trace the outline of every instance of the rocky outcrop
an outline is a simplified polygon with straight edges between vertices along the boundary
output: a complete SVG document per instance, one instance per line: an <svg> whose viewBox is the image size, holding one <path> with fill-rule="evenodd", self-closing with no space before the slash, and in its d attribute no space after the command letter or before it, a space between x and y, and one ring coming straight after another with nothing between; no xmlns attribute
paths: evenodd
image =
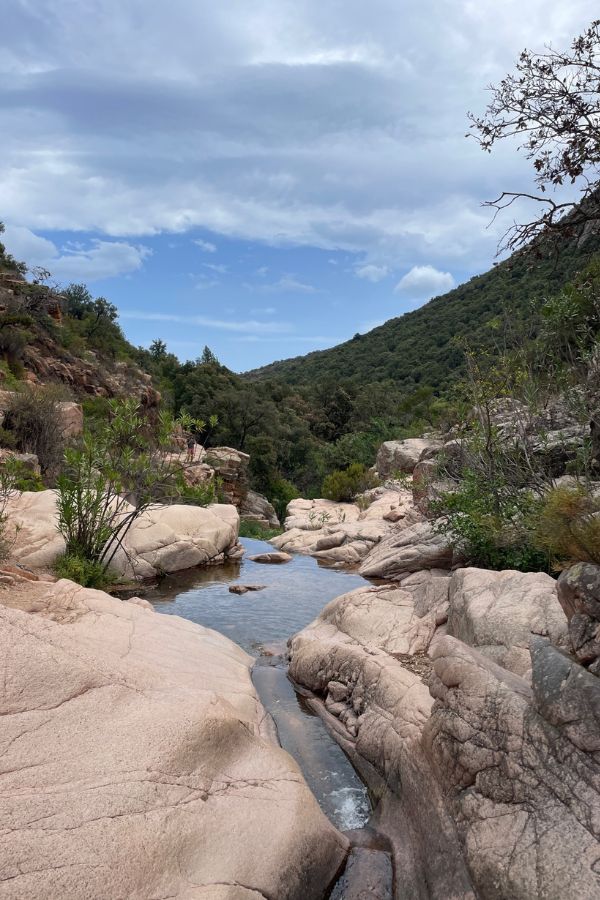
<svg viewBox="0 0 600 900"><path fill-rule="evenodd" d="M272 528L279 528L280 524L279 519L275 510L271 503L262 495L254 491L249 490L240 507L240 517L248 520L255 521L265 529Z"/></svg>
<svg viewBox="0 0 600 900"><path fill-rule="evenodd" d="M225 501L239 508L246 498L248 491L248 469L250 458L248 454L228 447L211 447L206 452L203 462L212 468L220 482L220 491Z"/></svg>
<svg viewBox="0 0 600 900"><path fill-rule="evenodd" d="M138 518L126 536L123 550L118 551L111 566L116 577L152 577L160 573L169 573L199 565L219 562L236 550L239 519L236 509L230 505L215 504L208 507L173 505L152 507ZM65 543L57 528L58 517L55 491L21 492L10 499L6 511L9 518L9 530L14 538L10 551L16 561L34 568L49 568L65 550Z"/></svg>
<svg viewBox="0 0 600 900"><path fill-rule="evenodd" d="M466 858L481 897L492 900L529 900L533 897L560 900L568 896L596 900L600 892L598 869L600 833L600 766L596 752L600 746L597 713L600 690L597 678L582 691L576 670L584 671L541 638L533 640L533 693L526 682L457 640L446 636L431 646L435 673L430 687L436 702L424 730L423 741L457 822ZM595 698L596 719L582 718L581 697Z"/></svg>
<svg viewBox="0 0 600 900"><path fill-rule="evenodd" d="M592 900L600 895L597 861L600 856L600 684L593 670L595 616L600 608L600 566L579 566L561 576L558 593L553 579L540 573L496 572L475 569L406 571L403 563L397 584L361 588L329 603L316 620L290 641L290 675L322 699L323 717L335 720L340 742L375 767L397 799L411 826L407 834L402 816L393 819L410 849L409 869L426 889L418 897L479 897L483 900L530 900L534 897L557 900L570 895ZM567 654L567 616L571 638L590 667L588 671ZM446 865L453 860L445 885L435 861Z"/></svg>
<svg viewBox="0 0 600 900"><path fill-rule="evenodd" d="M442 900L452 897L469 899L474 897L453 821L444 806L441 790L436 783L420 745L422 730L429 717L433 703L425 679L430 667L423 655L435 626L431 627L431 618L419 622L410 590L385 586L380 588L363 588L331 601L315 621L290 641L290 675L296 681L309 688L324 700L326 713L340 723L343 745L374 767L397 798L398 807L393 827L403 835L395 854L395 864L402 890L399 895ZM428 579L420 580L421 589Z"/></svg>
<svg viewBox="0 0 600 900"><path fill-rule="evenodd" d="M397 526L404 525L414 514L410 492L404 489L376 488L359 497L355 503L339 503L323 499L311 500L300 499L291 501L287 509L288 514L285 521L285 532L271 541L274 546L287 552L305 553L327 562L342 566L357 566L377 544Z"/></svg>
<svg viewBox="0 0 600 900"><path fill-rule="evenodd" d="M567 617L570 645L578 661L596 675L600 675L600 566L580 562L562 573L558 581L558 598Z"/></svg>
<svg viewBox="0 0 600 900"><path fill-rule="evenodd" d="M556 581L544 573L524 573L513 571L496 572L474 568L457 569L450 580L449 597L448 633L477 649L506 669L520 675L527 673L531 666L529 648L532 634L548 636L554 644L567 649L567 620L558 600Z"/></svg>
<svg viewBox="0 0 600 900"><path fill-rule="evenodd" d="M450 568L453 562L453 551L445 536L436 533L429 522L421 521L388 535L367 555L359 570L364 577L397 580L408 573L430 568Z"/></svg>
<svg viewBox="0 0 600 900"><path fill-rule="evenodd" d="M381 478L387 478L397 473L411 474L423 454L428 451L439 446L439 441L432 438L412 438L399 441L387 441L382 444L378 451L375 466L376 471Z"/></svg>
<svg viewBox="0 0 600 900"><path fill-rule="evenodd" d="M291 756L269 741L266 717L249 677L251 658L224 636L175 616L166 616L60 580L57 584L34 583L0 592L0 651L4 684L0 700L0 895L4 900L179 897L224 900L258 897L304 900L321 897L344 859L348 842L324 817Z"/></svg>

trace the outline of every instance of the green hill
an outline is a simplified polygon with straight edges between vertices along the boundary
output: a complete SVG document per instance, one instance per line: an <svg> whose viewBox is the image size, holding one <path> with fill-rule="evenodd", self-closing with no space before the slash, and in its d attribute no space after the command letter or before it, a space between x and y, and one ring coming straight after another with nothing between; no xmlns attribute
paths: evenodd
<svg viewBox="0 0 600 900"><path fill-rule="evenodd" d="M516 254L488 271L417 309L330 349L276 362L243 374L244 378L251 381L278 379L294 385L311 385L329 378L360 385L392 380L404 393L425 385L439 392L463 374L464 356L461 347L465 340L473 347L491 346L497 336L491 325L506 312L517 328L520 320L530 319L531 303L554 294L579 270L586 266L600 247L600 241L596 237L587 241L573 240L563 246L559 254L539 259L532 252Z"/></svg>

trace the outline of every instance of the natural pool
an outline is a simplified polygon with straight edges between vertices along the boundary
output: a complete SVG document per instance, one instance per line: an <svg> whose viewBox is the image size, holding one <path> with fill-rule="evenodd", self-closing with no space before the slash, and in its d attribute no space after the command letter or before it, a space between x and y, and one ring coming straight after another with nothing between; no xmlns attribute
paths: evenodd
<svg viewBox="0 0 600 900"><path fill-rule="evenodd" d="M214 629L229 637L252 655L259 656L266 646L280 653L288 638L309 623L330 600L366 583L360 576L321 566L311 557L296 555L290 563L278 565L258 564L246 559L221 566L187 571L170 577L145 595L159 612L178 615ZM342 750L328 734L321 721L296 693L281 667L257 666L254 671L254 681L263 703L275 720L282 746L297 760L310 787L325 812L338 828L343 830L361 827L369 819L370 807L366 789ZM264 590L238 595L229 592L228 587L235 582L266 585ZM247 556L272 550L271 546L261 541L242 539Z"/></svg>

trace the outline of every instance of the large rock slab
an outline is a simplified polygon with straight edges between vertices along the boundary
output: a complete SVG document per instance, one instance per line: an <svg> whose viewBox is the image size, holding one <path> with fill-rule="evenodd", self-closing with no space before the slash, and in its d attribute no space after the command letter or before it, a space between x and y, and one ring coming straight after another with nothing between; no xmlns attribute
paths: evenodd
<svg viewBox="0 0 600 900"><path fill-rule="evenodd" d="M408 573L431 568L442 569L451 567L453 560L453 551L446 538L442 535L435 533L430 523L422 521L391 533L372 549L358 570L364 577L397 580Z"/></svg>
<svg viewBox="0 0 600 900"><path fill-rule="evenodd" d="M152 577L159 573L169 573L199 565L217 562L234 549L237 543L239 519L236 509L229 505L215 504L208 507L198 507L189 505L157 506L150 508L137 519L125 538L125 549L117 552L110 568L117 576ZM11 498L7 507L9 533L15 537L10 551L16 561L34 568L49 568L65 550L65 543L57 528L58 517L55 491L22 492Z"/></svg>
<svg viewBox="0 0 600 900"><path fill-rule="evenodd" d="M555 644L567 647L567 620L558 600L556 582L545 573L523 573L509 570L498 572L474 568L464 568L453 573L449 588L448 633L483 652L501 666L523 676L531 667L529 648L532 634L549 636Z"/></svg>
<svg viewBox="0 0 600 900"><path fill-rule="evenodd" d="M240 509L240 516L245 519L255 521L265 528L280 528L280 521L274 508L267 498L256 492L250 490L242 502Z"/></svg>
<svg viewBox="0 0 600 900"><path fill-rule="evenodd" d="M342 862L348 843L324 817L291 756L261 736L267 733L265 715L250 680L251 658L225 637L178 617L162 615L62 580L54 585L36 583L1 593L0 604L0 651L4 684L0 700L0 896L4 900L178 897L229 900L257 897L297 900L320 898Z"/></svg>
<svg viewBox="0 0 600 900"><path fill-rule="evenodd" d="M537 702L526 682L453 637L442 637L432 644L435 674L430 687L436 702L423 733L423 742L454 813L478 895L486 900L528 900L532 898L594 900L600 896L599 872L600 844L600 768L598 754L587 752L571 738L583 734L580 727L570 734L560 719L560 692L565 673L545 652L533 653L533 684L540 693ZM582 711L580 706L571 708L574 720ZM573 675L566 677L566 700ZM548 645L543 638L536 638L534 644ZM554 706L554 721L548 716Z"/></svg>
<svg viewBox="0 0 600 900"><path fill-rule="evenodd" d="M387 478L396 473L411 474L423 453L439 446L440 442L432 439L424 438L412 438L399 441L385 441L378 450L375 466L378 475L382 478Z"/></svg>

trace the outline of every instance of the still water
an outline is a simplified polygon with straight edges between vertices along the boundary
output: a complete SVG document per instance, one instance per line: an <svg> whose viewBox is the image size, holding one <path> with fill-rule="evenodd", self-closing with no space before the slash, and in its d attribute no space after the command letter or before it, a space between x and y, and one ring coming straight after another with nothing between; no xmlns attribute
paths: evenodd
<svg viewBox="0 0 600 900"><path fill-rule="evenodd" d="M178 615L221 632L254 656L259 656L266 647L280 653L288 638L312 621L329 601L366 583L359 575L320 566L312 557L296 555L291 562L279 565L256 564L247 559L222 566L192 570L169 577L145 595L159 612ZM254 671L254 681L263 703L275 720L281 744L298 762L309 785L326 814L342 830L361 827L369 819L370 807L366 790L344 753L328 734L318 716L314 715L295 692L281 667L257 666ZM272 550L271 546L261 541L242 539L247 556ZM239 595L230 593L228 587L233 583L266 585L263 590Z"/></svg>

